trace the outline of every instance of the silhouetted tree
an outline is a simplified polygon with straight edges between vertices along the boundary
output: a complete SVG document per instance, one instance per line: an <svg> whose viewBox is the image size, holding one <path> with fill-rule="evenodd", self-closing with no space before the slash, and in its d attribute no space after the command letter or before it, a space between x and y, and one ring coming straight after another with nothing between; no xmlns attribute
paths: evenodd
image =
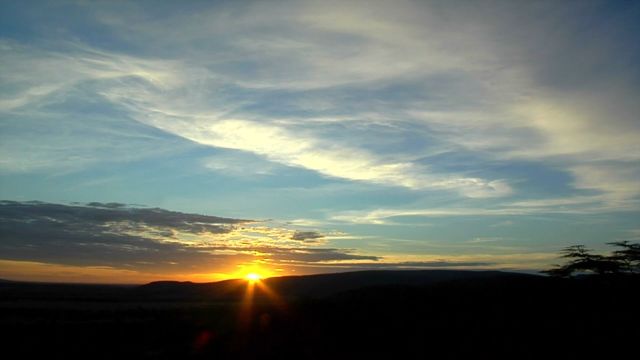
<svg viewBox="0 0 640 360"><path fill-rule="evenodd" d="M568 277L577 272L595 273L599 275L628 273L629 274L636 274L640 273L640 244L626 241L614 242L607 244L623 248L613 252L610 256L594 254L583 245L576 245L570 246L562 250L562 257L570 260L565 265L556 265L556 267L542 272L552 276L563 277Z"/></svg>
<svg viewBox="0 0 640 360"><path fill-rule="evenodd" d="M619 242L612 242L607 244L623 248L621 250L617 250L613 252L611 257L617 261L621 264L621 269L625 272L629 273L640 274L640 243L631 243L628 241L621 241Z"/></svg>

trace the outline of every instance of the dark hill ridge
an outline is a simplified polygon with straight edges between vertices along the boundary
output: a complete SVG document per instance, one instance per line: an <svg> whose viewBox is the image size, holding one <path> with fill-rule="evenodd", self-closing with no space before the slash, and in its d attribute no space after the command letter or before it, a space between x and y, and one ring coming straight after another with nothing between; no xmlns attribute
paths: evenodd
<svg viewBox="0 0 640 360"><path fill-rule="evenodd" d="M451 282L481 282L512 279L533 279L542 278L541 276L497 271L434 270L374 270L353 272L297 276L274 277L261 280L267 287L284 298L321 298L336 295L340 293L371 287L400 286L409 287L421 287ZM139 287L134 291L141 296L168 300L207 299L233 300L241 298L246 288L246 281L237 279L208 283L200 283L169 281L153 282Z"/></svg>
<svg viewBox="0 0 640 360"><path fill-rule="evenodd" d="M5 281L0 282L0 300L9 301L27 300L107 302L111 301L124 302L130 301L141 302L159 301L166 302L238 301L244 297L248 285L245 279L235 279L216 282L202 283L171 281L159 281L140 286L130 285L76 284ZM548 278L541 276L495 271L431 270L375 270L352 272L297 276L272 277L262 280L263 284L285 300L324 298L355 290L388 286L405 287L424 287L455 282L464 282L478 286L493 281L526 280L535 279L544 280ZM266 295L257 286L255 294L257 300Z"/></svg>
<svg viewBox="0 0 640 360"><path fill-rule="evenodd" d="M634 346L640 336L640 310L640 278L632 276L595 276L567 279L494 271L392 271L388 270L270 278L262 282L286 301L262 301L266 297L257 290L254 301L241 301L247 288L246 280L230 280L213 283L200 283L165 281L136 286L11 283L0 283L0 336L4 341L3 352L20 358L99 359L129 358L144 359L340 359L350 357L370 359L385 358L438 359L545 359L551 356L566 359L622 359L637 351Z"/></svg>
<svg viewBox="0 0 640 360"><path fill-rule="evenodd" d="M234 279L208 283L178 282L180 281L159 281L140 286L133 290L132 295L136 297L140 297L149 300L153 299L160 300L173 300L178 301L185 300L237 300L242 298L246 284L246 280Z"/></svg>

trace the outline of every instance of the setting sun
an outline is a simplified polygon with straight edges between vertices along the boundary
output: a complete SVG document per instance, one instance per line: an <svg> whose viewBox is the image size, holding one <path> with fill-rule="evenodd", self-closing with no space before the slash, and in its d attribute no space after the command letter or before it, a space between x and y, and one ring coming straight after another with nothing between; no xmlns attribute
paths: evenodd
<svg viewBox="0 0 640 360"><path fill-rule="evenodd" d="M262 277L262 276L256 273L248 273L245 277L246 280L251 281L257 281L261 279Z"/></svg>

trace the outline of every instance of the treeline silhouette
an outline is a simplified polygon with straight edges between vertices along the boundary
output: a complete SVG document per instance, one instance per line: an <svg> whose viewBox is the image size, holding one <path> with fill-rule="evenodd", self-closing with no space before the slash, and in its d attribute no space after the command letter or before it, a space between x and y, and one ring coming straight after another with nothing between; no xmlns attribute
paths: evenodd
<svg viewBox="0 0 640 360"><path fill-rule="evenodd" d="M570 246L562 250L562 257L570 260L565 265L557 265L553 268L542 272L552 276L561 277L569 277L577 273L591 273L601 275L640 275L640 243L632 243L628 241L606 243L619 248L607 255L594 254L583 245L576 245Z"/></svg>

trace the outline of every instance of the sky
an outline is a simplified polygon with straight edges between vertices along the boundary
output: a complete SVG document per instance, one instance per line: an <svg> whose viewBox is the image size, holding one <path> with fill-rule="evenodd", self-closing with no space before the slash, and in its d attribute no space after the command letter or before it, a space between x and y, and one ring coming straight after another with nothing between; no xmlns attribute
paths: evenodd
<svg viewBox="0 0 640 360"><path fill-rule="evenodd" d="M211 281L237 277L252 271L271 276L371 269L492 269L535 272L560 262L557 252L568 245L583 244L595 251L607 251L607 242L640 239L640 2L622 1L75 1L3 1L0 5L0 201L0 278L39 281L140 283L160 279Z"/></svg>

